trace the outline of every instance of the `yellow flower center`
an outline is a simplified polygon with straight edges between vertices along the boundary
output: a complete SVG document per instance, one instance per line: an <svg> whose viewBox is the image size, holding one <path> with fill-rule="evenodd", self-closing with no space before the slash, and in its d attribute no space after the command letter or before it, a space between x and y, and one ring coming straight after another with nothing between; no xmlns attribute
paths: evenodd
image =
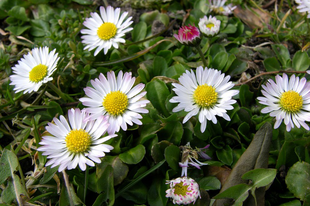
<svg viewBox="0 0 310 206"><path fill-rule="evenodd" d="M303 105L303 101L302 96L298 93L294 91L290 90L288 91L283 93L280 98L280 104L282 108L286 111L291 113L295 113L301 110L301 109Z"/></svg>
<svg viewBox="0 0 310 206"><path fill-rule="evenodd" d="M224 11L224 8L223 7L219 7L219 11L222 12Z"/></svg>
<svg viewBox="0 0 310 206"><path fill-rule="evenodd" d="M103 106L107 112L111 115L116 116L124 113L124 112L127 108L128 104L128 100L127 95L126 95L120 91L113 91L106 95L106 96L103 101Z"/></svg>
<svg viewBox="0 0 310 206"><path fill-rule="evenodd" d="M66 146L70 152L75 153L83 153L89 150L89 148L91 144L91 137L85 130L81 129L78 130L74 129L76 130L71 130L65 139L66 143Z"/></svg>
<svg viewBox="0 0 310 206"><path fill-rule="evenodd" d="M215 26L214 25L213 23L209 23L205 26L210 29Z"/></svg>
<svg viewBox="0 0 310 206"><path fill-rule="evenodd" d="M108 40L112 38L116 35L117 29L116 25L113 23L108 22L104 23L98 28L97 33L98 37L103 40Z"/></svg>
<svg viewBox="0 0 310 206"><path fill-rule="evenodd" d="M209 108L215 105L217 101L218 94L213 87L206 84L202 85L199 85L194 92L193 96L195 103L196 103L201 107L205 108Z"/></svg>
<svg viewBox="0 0 310 206"><path fill-rule="evenodd" d="M47 74L47 66L40 64L34 67L33 68L29 73L29 80L32 82L38 83L38 82L42 81Z"/></svg>
<svg viewBox="0 0 310 206"><path fill-rule="evenodd" d="M175 191L174 189L174 194L176 195L180 195L185 196L188 190L187 189L189 185L183 185L183 182L181 182L177 184L174 186Z"/></svg>

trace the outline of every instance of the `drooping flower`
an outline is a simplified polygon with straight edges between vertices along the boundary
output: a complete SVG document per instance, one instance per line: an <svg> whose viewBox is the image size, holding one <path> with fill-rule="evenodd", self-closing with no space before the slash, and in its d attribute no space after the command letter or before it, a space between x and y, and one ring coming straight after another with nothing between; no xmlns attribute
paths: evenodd
<svg viewBox="0 0 310 206"><path fill-rule="evenodd" d="M19 63L12 68L14 74L9 77L11 81L10 85L15 85L14 90L17 92L23 91L24 94L38 91L42 84L46 83L54 78L50 77L56 69L56 66L59 59L58 55L55 49L49 53L49 47L34 48L29 54L24 55L22 59L17 62Z"/></svg>
<svg viewBox="0 0 310 206"><path fill-rule="evenodd" d="M171 180L166 183L170 185L170 187L166 192L166 197L168 198L172 198L174 204L186 204L195 203L195 202L199 196L200 197L199 185L198 184L194 179L186 177L181 177Z"/></svg>
<svg viewBox="0 0 310 206"><path fill-rule="evenodd" d="M208 155L203 152L202 153L202 149L206 149L211 145L208 145L203 148L199 149L200 148L194 149L190 146L190 142L189 141L186 145L181 147L182 151L182 159L180 163L179 161L179 166L182 167L182 171L181 176L187 176L187 170L189 166L193 166L197 168L197 169L201 169L200 167L204 165L209 165L206 163L201 162L198 160L198 156L200 156L205 159L211 159Z"/></svg>
<svg viewBox="0 0 310 206"><path fill-rule="evenodd" d="M232 110L233 108L232 104L233 104L237 101L231 98L240 92L236 90L230 90L234 85L230 80L229 82L230 76L226 76L219 71L214 69L210 69L206 68L204 70L201 66L196 69L196 75L193 70L187 71L179 78L179 83L173 83L174 88L173 89L177 95L170 99L170 103L179 103L173 110L173 112L178 112L183 110L189 113L183 118L183 123L187 122L192 116L198 115L199 122L201 123L201 132L205 131L207 125L207 121L210 120L216 125L217 121L216 115L222 117L226 120L230 122L230 118L227 114L227 110Z"/></svg>
<svg viewBox="0 0 310 206"><path fill-rule="evenodd" d="M309 126L304 121L310 121L310 82L307 82L306 78L304 77L300 79L294 75L292 75L289 80L287 75L284 73L282 78L279 74L275 78L276 82L270 79L268 80L267 84L262 86L263 88L262 93L265 97L258 97L259 103L267 106L260 111L263 113L270 113L269 115L276 118L276 121L274 125L275 129L279 127L283 120L286 126L286 130L289 131L295 126L299 128L301 126L308 130L309 130Z"/></svg>
<svg viewBox="0 0 310 206"><path fill-rule="evenodd" d="M200 32L198 28L194 26L190 25L188 26L184 26L179 29L178 34L174 34L174 36L180 43L190 45L195 45L200 39Z"/></svg>
<svg viewBox="0 0 310 206"><path fill-rule="evenodd" d="M82 43L86 44L85 49L92 50L96 48L94 53L95 57L103 48L106 55L108 51L112 46L117 49L119 47L118 43L125 43L125 39L123 37L125 34L133 29L132 27L128 27L134 22L130 20L133 18L131 16L125 20L129 12L125 12L120 15L121 12L119 7L115 9L109 5L106 9L104 7L100 7L100 15L96 13L91 13L91 18L86 18L83 24L87 29L81 29L82 37Z"/></svg>
<svg viewBox="0 0 310 206"><path fill-rule="evenodd" d="M102 74L99 75L99 79L91 80L92 87L86 87L84 90L87 97L80 98L80 100L86 108L86 111L91 114L89 118L94 119L104 115L107 115L110 125L108 129L108 133L111 134L120 130L120 126L125 132L127 129L127 124L131 125L136 124L140 125L143 123L139 120L143 117L139 113L148 113L148 110L144 108L149 102L148 100L142 98L146 95L146 91L141 92L144 88L145 84L141 83L133 87L135 79L130 72L125 72L124 76L122 71L119 72L116 79L115 73L112 71L107 73L107 78Z"/></svg>
<svg viewBox="0 0 310 206"><path fill-rule="evenodd" d="M59 166L58 171L60 172L66 169L70 170L76 168L78 164L80 168L83 172L86 168L86 165L95 166L94 162L99 163L101 162L100 158L113 149L113 147L103 143L116 136L115 134L102 137L105 133L109 125L106 117L99 117L95 120L87 120L88 115L85 110L75 109L70 109L68 112L69 123L62 114L59 119L55 118L53 119L54 123L48 123L46 130L49 134L45 135L39 144L43 145L36 150L43 152L43 155L46 155L49 160L46 164L46 166L52 165L51 167Z"/></svg>
<svg viewBox="0 0 310 206"><path fill-rule="evenodd" d="M225 5L225 4L227 0L209 0L209 3L211 11L213 11L218 14L227 15L228 15L232 14L233 10L237 7L236 6L232 6L232 4Z"/></svg>
<svg viewBox="0 0 310 206"><path fill-rule="evenodd" d="M296 3L300 5L297 6L297 9L300 11L298 12L304 13L302 12L307 12L307 18L310 18L310 1L308 0L295 0Z"/></svg>
<svg viewBox="0 0 310 206"><path fill-rule="evenodd" d="M217 34L219 32L220 28L221 21L217 20L216 17L209 16L209 18L206 16L202 17L204 18L200 18L200 20L198 24L200 31L207 36L213 36Z"/></svg>

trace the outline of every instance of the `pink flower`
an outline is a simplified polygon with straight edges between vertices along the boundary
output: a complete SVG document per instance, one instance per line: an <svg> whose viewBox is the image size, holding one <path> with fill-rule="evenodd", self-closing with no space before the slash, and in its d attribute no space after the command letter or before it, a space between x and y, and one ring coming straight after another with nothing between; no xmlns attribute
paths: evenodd
<svg viewBox="0 0 310 206"><path fill-rule="evenodd" d="M199 186L197 182L193 179L188 177L178 177L178 178L168 181L165 183L170 185L170 187L166 192L166 197L168 198L172 198L174 204L182 205L186 205L191 203L195 203L198 197L201 198L200 193Z"/></svg>
<svg viewBox="0 0 310 206"><path fill-rule="evenodd" d="M194 26L190 25L188 26L184 26L179 29L178 34L174 34L174 36L180 43L185 44L195 44L196 40L200 39L200 32L198 28Z"/></svg>

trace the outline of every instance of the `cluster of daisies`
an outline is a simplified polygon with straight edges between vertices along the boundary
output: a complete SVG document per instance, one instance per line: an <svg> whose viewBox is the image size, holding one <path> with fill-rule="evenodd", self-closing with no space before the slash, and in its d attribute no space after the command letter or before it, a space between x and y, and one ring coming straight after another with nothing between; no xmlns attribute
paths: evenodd
<svg viewBox="0 0 310 206"><path fill-rule="evenodd" d="M120 129L126 131L128 126L134 124L141 125L142 114L148 113L146 106L149 102L145 97L144 84L140 83L135 86L135 79L130 72L120 72L116 75L112 70L105 75L101 73L98 78L91 80L91 86L84 88L85 96L78 100L86 107L81 110L77 108L68 109L67 119L63 114L58 118L54 118L52 123L48 123L38 151L42 152L49 159L45 165L53 167L59 166L58 171L69 170L78 167L84 171L87 166L95 166L105 154L113 150L112 146L106 143L110 139L116 137ZM183 124L193 117L198 117L201 132L206 131L207 121L217 124L217 116L229 121L228 110L232 110L236 100L232 99L240 92L232 89L234 85L230 80L230 76L215 69L200 66L194 70L188 70L178 79L180 83L172 83L173 89L176 95L169 100L177 105L172 112L186 111L186 115L183 119ZM310 129L306 122L310 122L310 84L304 77L300 79L293 74L289 79L286 73L282 76L276 75L275 80L269 79L262 91L263 97L258 97L259 103L267 106L260 112L269 114L276 119L274 126L275 130L284 121L288 132L294 127ZM131 17L127 18L128 12L121 13L119 8L114 9L110 6L106 8L100 6L100 14L94 13L83 23L86 28L81 30L83 43L87 45L84 49L95 50L94 55L98 54L102 49L105 55L112 46L117 49L120 43L124 43L124 35L131 30ZM16 92L30 93L38 91L42 85L52 80L52 75L56 71L59 58L56 50L50 51L48 47L35 48L21 59L12 69L14 74L10 76L11 84ZM189 156L186 160L181 163L183 177L168 181L170 187L167 191L167 197L173 198L173 202L179 204L187 204L195 202L200 195L198 184L192 179L186 176L188 164L197 167L203 165L194 157ZM207 36L216 35L219 31L221 22L214 17L204 17L199 20L199 29L194 26L183 26L175 37L182 43L190 45L200 38L200 32ZM235 7L225 5L225 1L210 1L210 9L215 12L227 15L231 13Z"/></svg>

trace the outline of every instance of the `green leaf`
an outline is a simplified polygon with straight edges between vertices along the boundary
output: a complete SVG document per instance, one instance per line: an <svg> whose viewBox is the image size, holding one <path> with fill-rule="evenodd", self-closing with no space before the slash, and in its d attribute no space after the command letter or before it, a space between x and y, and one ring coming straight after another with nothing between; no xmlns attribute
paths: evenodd
<svg viewBox="0 0 310 206"><path fill-rule="evenodd" d="M141 181L129 189L124 192L121 196L125 199L129 201L132 201L136 203L137 204L142 204L146 202L147 198L147 193L148 189Z"/></svg>
<svg viewBox="0 0 310 206"><path fill-rule="evenodd" d="M205 177L199 180L199 187L205 190L217 190L221 188L221 183L218 178L217 178L213 176L207 176L209 177Z"/></svg>
<svg viewBox="0 0 310 206"><path fill-rule="evenodd" d="M166 193L166 187L165 180L161 178L153 178L153 182L151 184L150 188L148 192L148 197L147 195L148 202L150 206L162 206L167 204L168 198L165 197Z"/></svg>
<svg viewBox="0 0 310 206"><path fill-rule="evenodd" d="M239 96L241 104L241 106L246 107L250 106L251 105L251 101L253 98L254 93L249 90L249 86L245 84L240 87Z"/></svg>
<svg viewBox="0 0 310 206"><path fill-rule="evenodd" d="M235 59L231 65L227 72L227 74L231 76L238 75L245 71L246 71L247 67L247 63L241 60L237 59Z"/></svg>
<svg viewBox="0 0 310 206"><path fill-rule="evenodd" d="M54 167L52 168L49 166L45 168L46 172L45 172L43 177L41 178L39 182L41 183L39 184L45 184L51 180L57 171L58 169L58 167Z"/></svg>
<svg viewBox="0 0 310 206"><path fill-rule="evenodd" d="M10 10L8 12L9 16L10 16L23 21L27 21L30 19L27 16L25 8L20 6L15 6Z"/></svg>
<svg viewBox="0 0 310 206"><path fill-rule="evenodd" d="M5 28L5 29L9 31L13 34L17 36L18 36L20 35L28 29L32 27L30 26L9 26Z"/></svg>
<svg viewBox="0 0 310 206"><path fill-rule="evenodd" d="M173 170L177 171L181 168L179 166L180 158L180 151L179 147L178 147L174 145L169 145L171 146L166 147L165 152L165 157L166 161L168 164Z"/></svg>
<svg viewBox="0 0 310 206"><path fill-rule="evenodd" d="M231 165L233 162L233 152L229 145L226 145L225 148L224 148L220 150L216 150L216 154L219 160L225 164L227 165Z"/></svg>
<svg viewBox="0 0 310 206"><path fill-rule="evenodd" d="M3 191L1 195L1 199L6 203L10 203L9 204L15 199L19 199L16 201L19 203L21 203L21 195L25 196L29 196L28 195L25 188L22 184L20 178L15 174L13 174L12 179L12 181L9 181L7 186Z"/></svg>
<svg viewBox="0 0 310 206"><path fill-rule="evenodd" d="M249 189L252 187L246 184L239 184L234 186L233 186L227 189L214 197L212 198L216 199L220 199L227 198L233 199L235 200L233 205L231 206L242 206L244 201L245 201L249 194Z"/></svg>
<svg viewBox="0 0 310 206"><path fill-rule="evenodd" d="M154 80L150 82L146 85L147 97L147 98L158 111L166 116L169 116L169 113L165 105L166 100L170 93L165 83L162 81L158 79L154 79Z"/></svg>
<svg viewBox="0 0 310 206"><path fill-rule="evenodd" d="M166 140L162 140L164 141L161 141L152 146L151 153L151 155L153 159L156 163L161 161L165 159L164 155L166 147L167 147L172 144Z"/></svg>
<svg viewBox="0 0 310 206"><path fill-rule="evenodd" d="M211 62L211 67L217 69L217 70L221 70L224 69L224 68L226 64L228 59L228 55L226 51L221 51L223 52L220 52L216 54Z"/></svg>
<svg viewBox="0 0 310 206"><path fill-rule="evenodd" d="M265 67L268 72L273 71L277 71L281 70L281 68L280 64L277 59L276 57L269 57L271 58L266 58L263 62L263 63Z"/></svg>
<svg viewBox="0 0 310 206"><path fill-rule="evenodd" d="M283 67L286 68L288 60L290 60L290 55L288 50L284 45L280 44L272 44L271 46L273 50L278 58Z"/></svg>
<svg viewBox="0 0 310 206"><path fill-rule="evenodd" d="M162 119L163 125L162 129L159 131L158 132L159 139L162 140L164 139L169 141L170 142L176 144L174 145L179 145L179 144L181 141L183 134L183 126L181 122L179 120L177 115L176 114L172 114L172 115L165 119L164 118ZM160 138L160 137L164 137L165 138Z"/></svg>
<svg viewBox="0 0 310 206"><path fill-rule="evenodd" d="M220 32L223 33L232 34L236 32L237 31L237 27L236 26L232 24L228 24L226 28Z"/></svg>
<svg viewBox="0 0 310 206"><path fill-rule="evenodd" d="M93 0L72 0L72 1L82 5L89 5L93 3Z"/></svg>
<svg viewBox="0 0 310 206"><path fill-rule="evenodd" d="M50 28L48 23L47 22L40 19L35 19L37 20L32 20L30 23L32 27L31 28L30 32L33 36L38 37L42 37L49 36L50 34Z"/></svg>
<svg viewBox="0 0 310 206"><path fill-rule="evenodd" d="M278 206L301 206L301 202L298 200L294 200L286 203L284 203Z"/></svg>
<svg viewBox="0 0 310 206"><path fill-rule="evenodd" d="M289 190L298 198L302 200L304 200L307 193L309 194L310 192L310 186L309 188L310 182L310 164L305 162L296 162L288 171L286 176L285 181Z"/></svg>
<svg viewBox="0 0 310 206"><path fill-rule="evenodd" d="M297 51L294 56L292 62L293 69L297 71L304 71L308 70L308 69L310 65L310 60L308 55L307 52Z"/></svg>
<svg viewBox="0 0 310 206"><path fill-rule="evenodd" d="M3 184L8 177L13 175L15 171L16 171L19 164L18 160L16 156L12 151L5 149L0 159L0 184Z"/></svg>
<svg viewBox="0 0 310 206"><path fill-rule="evenodd" d="M252 180L252 187L255 188L263 187L268 185L272 183L275 177L276 177L277 171L276 169L268 169L262 168L258 168L245 173L242 177L242 179L247 180Z"/></svg>
<svg viewBox="0 0 310 206"><path fill-rule="evenodd" d="M156 56L153 61L153 74L154 76L158 76L162 75L163 72L167 70L167 66L168 67L166 62L164 58L159 56Z"/></svg>
<svg viewBox="0 0 310 206"><path fill-rule="evenodd" d="M124 163L129 164L136 164L140 162L143 159L146 152L145 147L142 145L140 144L135 147L119 155L119 157Z"/></svg>
<svg viewBox="0 0 310 206"><path fill-rule="evenodd" d="M165 76L172 78L177 79L184 73L185 73L186 69L185 68L182 64L177 64L170 66L165 72Z"/></svg>
<svg viewBox="0 0 310 206"><path fill-rule="evenodd" d="M61 107L58 103L54 101L50 101L49 103L48 101L48 107L47 112L51 117L55 117L58 113L58 115L63 115L63 111Z"/></svg>
<svg viewBox="0 0 310 206"><path fill-rule="evenodd" d="M135 25L132 32L132 38L134 42L136 42L142 40L146 37L147 29L147 24L145 22L141 21Z"/></svg>

